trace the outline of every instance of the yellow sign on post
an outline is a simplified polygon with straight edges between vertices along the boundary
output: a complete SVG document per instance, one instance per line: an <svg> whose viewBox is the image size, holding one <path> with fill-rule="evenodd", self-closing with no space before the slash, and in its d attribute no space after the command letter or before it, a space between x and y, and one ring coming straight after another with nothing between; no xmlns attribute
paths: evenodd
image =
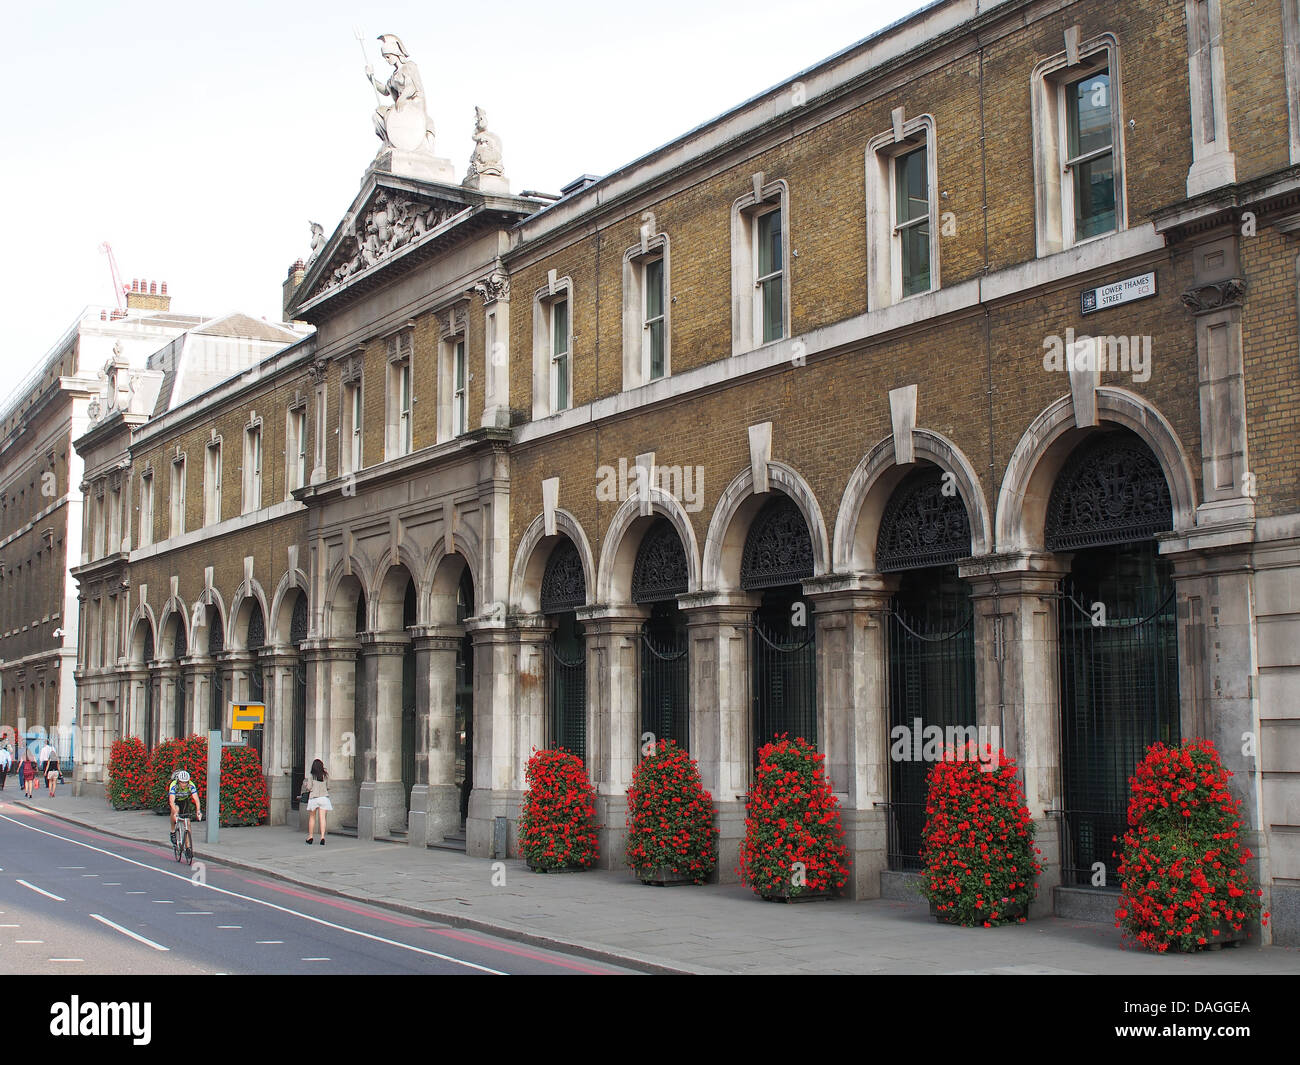
<svg viewBox="0 0 1300 1065"><path fill-rule="evenodd" d="M249 703L245 704L231 703L231 726L234 731L251 731L255 726L264 724L265 716L265 705L260 703Z"/></svg>

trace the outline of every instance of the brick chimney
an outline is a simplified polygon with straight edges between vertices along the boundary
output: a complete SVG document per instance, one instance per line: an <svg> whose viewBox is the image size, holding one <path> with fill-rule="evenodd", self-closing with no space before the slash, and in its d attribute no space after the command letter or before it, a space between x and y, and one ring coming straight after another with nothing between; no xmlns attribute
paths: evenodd
<svg viewBox="0 0 1300 1065"><path fill-rule="evenodd" d="M133 279L130 288L126 293L128 310L167 312L170 308L170 297L167 292L167 283L137 279Z"/></svg>
<svg viewBox="0 0 1300 1065"><path fill-rule="evenodd" d="M300 259L294 262L288 269L282 290L282 313L285 321L290 320L289 308L291 307L296 290L301 284L305 276L306 270L304 262Z"/></svg>

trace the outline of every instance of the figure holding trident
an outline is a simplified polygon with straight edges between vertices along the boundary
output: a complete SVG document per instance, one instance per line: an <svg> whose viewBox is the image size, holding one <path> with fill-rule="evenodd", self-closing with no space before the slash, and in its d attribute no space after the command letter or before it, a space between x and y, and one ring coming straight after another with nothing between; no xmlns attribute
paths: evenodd
<svg viewBox="0 0 1300 1065"><path fill-rule="evenodd" d="M391 33L378 36L381 46L381 55L394 69L385 82L375 76L374 69L368 62L365 68L367 77L378 96L392 98L392 105L380 104L373 117L376 133L381 141L381 151L388 147L407 152L422 151L433 152L434 128L427 111L424 89L417 66L410 59L400 39ZM354 28L354 33L366 54L360 32Z"/></svg>

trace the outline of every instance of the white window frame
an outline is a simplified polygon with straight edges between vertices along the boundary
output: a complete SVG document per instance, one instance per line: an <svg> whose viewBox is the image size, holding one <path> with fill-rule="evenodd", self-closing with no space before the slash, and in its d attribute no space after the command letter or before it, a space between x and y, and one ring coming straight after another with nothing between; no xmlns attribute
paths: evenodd
<svg viewBox="0 0 1300 1065"><path fill-rule="evenodd" d="M92 519L92 546L91 559L103 558L105 554L105 542L107 537L106 520L106 508L104 491L102 483L95 486L91 509Z"/></svg>
<svg viewBox="0 0 1300 1065"><path fill-rule="evenodd" d="M1289 160L1292 165L1300 162L1300 0L1284 0L1282 13L1283 31L1283 59L1288 115L1289 149ZM1217 55L1214 75L1218 84L1224 84L1220 74L1222 60L1221 36L1216 42Z"/></svg>
<svg viewBox="0 0 1300 1065"><path fill-rule="evenodd" d="M792 281L791 228L788 183L783 179L767 182L761 173L753 176L754 189L734 201L731 214L732 258L732 354L736 355L789 338L791 334L790 314ZM778 208L782 211L782 336L769 341L762 340L762 304L757 250L759 218Z"/></svg>
<svg viewBox="0 0 1300 1065"><path fill-rule="evenodd" d="M221 519L222 467L222 438L218 435L205 446L204 482L204 504L203 523L205 527L219 523Z"/></svg>
<svg viewBox="0 0 1300 1065"><path fill-rule="evenodd" d="M259 417L245 427L244 436L243 480L243 513L249 513L261 509L264 454L263 422Z"/></svg>
<svg viewBox="0 0 1300 1065"><path fill-rule="evenodd" d="M453 436L460 436L468 431L468 405L469 401L468 388L469 377L467 340L462 334L452 345L451 385L452 411L451 430Z"/></svg>
<svg viewBox="0 0 1300 1065"><path fill-rule="evenodd" d="M630 389L671 375L671 285L670 242L667 233L656 233L626 250L623 259L623 389ZM659 378L651 377L652 351L650 324L646 316L649 291L646 282L647 268L655 261L662 261L663 307L663 372Z"/></svg>
<svg viewBox="0 0 1300 1065"><path fill-rule="evenodd" d="M186 456L182 454L173 459L171 466L169 492L169 538L173 538L184 534L186 513Z"/></svg>
<svg viewBox="0 0 1300 1065"><path fill-rule="evenodd" d="M413 347L414 330L409 326L387 337L388 379L385 436L385 459L391 459L410 454L413 449L413 404L414 400Z"/></svg>
<svg viewBox="0 0 1300 1065"><path fill-rule="evenodd" d="M572 408L574 400L574 292L572 280L568 276L561 278L549 277L547 285L535 293L533 303L534 330L533 389L533 419L543 418ZM561 301L567 304L567 350L559 355L554 352L554 310ZM557 395L558 375L555 368L560 358L567 359L567 385L566 396Z"/></svg>
<svg viewBox="0 0 1300 1065"><path fill-rule="evenodd" d="M1031 93L1034 142L1037 253L1041 257L1114 235L1128 228L1121 68L1119 44L1113 34L1105 33L1079 44L1077 62L1071 64L1065 51L1039 63L1033 72ZM1074 226L1073 178L1068 169L1068 126L1066 108L1069 87L1087 78L1103 65L1109 71L1112 137L1111 150L1115 192L1115 229L1089 237L1077 238Z"/></svg>
<svg viewBox="0 0 1300 1065"><path fill-rule="evenodd" d="M286 482L284 499L290 499L294 490L304 487L308 475L307 462L306 426L307 419L305 402L301 402L289 408L286 413L285 450Z"/></svg>
<svg viewBox="0 0 1300 1065"><path fill-rule="evenodd" d="M149 546L153 540L154 488L154 473L152 467L146 467L142 472L140 482L140 499L138 525L136 536L139 547Z"/></svg>
<svg viewBox="0 0 1300 1065"><path fill-rule="evenodd" d="M340 474L361 472L363 457L363 425L364 409L363 380L358 377L344 383L342 390L340 426Z"/></svg>
<svg viewBox="0 0 1300 1065"><path fill-rule="evenodd" d="M937 290L940 286L940 239L935 121L931 114L922 114L902 122L900 140L892 129L869 140L865 156L868 240L868 310L875 310ZM930 287L904 296L902 269L902 235L897 222L897 183L896 162L899 157L921 149L925 149L929 206L928 221L929 227Z"/></svg>

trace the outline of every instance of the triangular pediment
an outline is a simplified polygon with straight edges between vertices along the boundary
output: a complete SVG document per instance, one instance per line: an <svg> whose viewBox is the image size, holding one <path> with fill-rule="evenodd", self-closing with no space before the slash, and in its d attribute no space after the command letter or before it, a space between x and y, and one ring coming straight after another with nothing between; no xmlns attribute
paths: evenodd
<svg viewBox="0 0 1300 1065"><path fill-rule="evenodd" d="M442 237L484 202L481 194L455 187L372 173L331 237L308 264L306 273L293 298L294 317L307 317L302 312L315 309L358 286L366 291L399 260Z"/></svg>

